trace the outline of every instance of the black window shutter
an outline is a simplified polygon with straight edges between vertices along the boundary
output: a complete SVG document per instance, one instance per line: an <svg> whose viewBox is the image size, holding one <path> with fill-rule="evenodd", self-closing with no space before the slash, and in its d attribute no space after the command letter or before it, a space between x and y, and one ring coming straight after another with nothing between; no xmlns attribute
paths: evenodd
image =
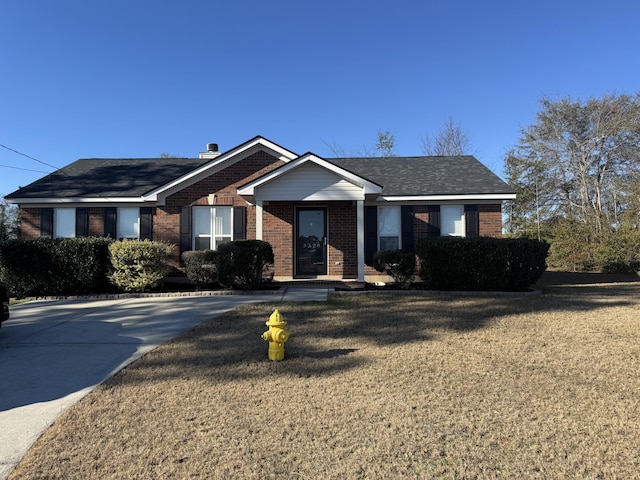
<svg viewBox="0 0 640 480"><path fill-rule="evenodd" d="M238 206L233 208L233 240L246 240L247 236L246 229L246 206Z"/></svg>
<svg viewBox="0 0 640 480"><path fill-rule="evenodd" d="M464 205L465 219L465 233L466 237L479 237L479 215L477 205Z"/></svg>
<svg viewBox="0 0 640 480"><path fill-rule="evenodd" d="M53 219L54 217L53 212L53 208L42 208L40 213L40 236L43 238L53 238Z"/></svg>
<svg viewBox="0 0 640 480"><path fill-rule="evenodd" d="M153 221L153 211L152 207L140 207L140 239L143 240L147 239L150 240L152 239Z"/></svg>
<svg viewBox="0 0 640 480"><path fill-rule="evenodd" d="M76 212L75 233L76 237L87 237L89 234L89 221L88 208L76 208L75 214Z"/></svg>
<svg viewBox="0 0 640 480"><path fill-rule="evenodd" d="M191 206L185 206L181 208L180 219L180 253L187 251L192 250L191 227Z"/></svg>
<svg viewBox="0 0 640 480"><path fill-rule="evenodd" d="M377 249L377 206L364 206L364 219L365 239L364 237L365 261L365 265L373 265L373 259Z"/></svg>
<svg viewBox="0 0 640 480"><path fill-rule="evenodd" d="M439 237L441 234L440 211L440 205L430 205L427 207L428 213L428 237Z"/></svg>
<svg viewBox="0 0 640 480"><path fill-rule="evenodd" d="M114 238L112 239L117 239L117 209L114 207L106 207L104 213L104 236Z"/></svg>
<svg viewBox="0 0 640 480"><path fill-rule="evenodd" d="M402 250L406 252L414 252L414 223L413 206L405 205L401 207L401 210Z"/></svg>

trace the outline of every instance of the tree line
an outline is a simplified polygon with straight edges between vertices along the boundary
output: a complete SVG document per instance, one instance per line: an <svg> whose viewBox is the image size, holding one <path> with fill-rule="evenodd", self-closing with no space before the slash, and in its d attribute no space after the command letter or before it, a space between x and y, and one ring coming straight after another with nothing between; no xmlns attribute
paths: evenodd
<svg viewBox="0 0 640 480"><path fill-rule="evenodd" d="M559 268L572 270L635 271L640 270L640 95L610 94L599 98L590 98L584 101L565 98L554 100L543 97L535 122L522 131L518 144L506 154L504 169L506 181L516 189L517 199L505 205L506 232L511 235L546 239L551 245L549 263Z"/></svg>

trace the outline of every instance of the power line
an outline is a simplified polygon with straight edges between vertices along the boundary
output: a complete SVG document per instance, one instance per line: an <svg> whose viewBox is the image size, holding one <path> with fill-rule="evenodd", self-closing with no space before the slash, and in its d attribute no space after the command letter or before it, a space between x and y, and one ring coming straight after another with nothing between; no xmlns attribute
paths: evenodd
<svg viewBox="0 0 640 480"><path fill-rule="evenodd" d="M7 146L2 144L0 144L0 148L1 147L20 155L35 161L39 163L54 169L58 171L59 167L55 166L23 153ZM42 173L46 173L48 172L44 172Z"/></svg>
<svg viewBox="0 0 640 480"><path fill-rule="evenodd" d="M0 167L9 168L19 170L27 171L31 172L44 173L49 173L51 172L38 170L18 167L8 165L0 164Z"/></svg>
<svg viewBox="0 0 640 480"><path fill-rule="evenodd" d="M63 169L45 162L16 150L0 143L0 147L4 148L10 151L35 161L39 163L54 169L56 171L58 171L66 177L72 180L74 180L71 176L66 173ZM4 165L0 165L5 167L31 171L42 173L49 173L51 172L33 170L25 169L24 168L8 166ZM113 202L114 200L110 198L102 196L97 197L101 198L108 202ZM86 187L86 185L82 182L77 179L74 179L77 183Z"/></svg>

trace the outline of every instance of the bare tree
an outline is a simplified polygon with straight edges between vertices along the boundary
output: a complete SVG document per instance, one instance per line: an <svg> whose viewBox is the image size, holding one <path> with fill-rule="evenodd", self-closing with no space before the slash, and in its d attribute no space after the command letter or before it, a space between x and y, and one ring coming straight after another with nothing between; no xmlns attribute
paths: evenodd
<svg viewBox="0 0 640 480"><path fill-rule="evenodd" d="M377 140L376 149L381 157L393 157L397 156L395 152L395 142L396 144L395 136L391 134L389 130L384 131L378 130L377 133Z"/></svg>
<svg viewBox="0 0 640 480"><path fill-rule="evenodd" d="M9 205L3 197L0 203L0 241L9 239L18 238L20 219L19 214L19 210L16 205Z"/></svg>
<svg viewBox="0 0 640 480"><path fill-rule="evenodd" d="M469 138L459 125L454 122L453 118L449 116L444 126L433 138L427 135L422 138L422 150L425 155L436 156L454 156L470 154L470 143Z"/></svg>
<svg viewBox="0 0 640 480"><path fill-rule="evenodd" d="M322 140L325 146L331 154L335 157L396 157L395 148L396 140L394 135L388 130L384 131L378 129L377 134L377 142L375 147L367 146L366 145L359 149L351 150L347 150L334 142L329 142Z"/></svg>
<svg viewBox="0 0 640 480"><path fill-rule="evenodd" d="M545 98L541 100L542 110L538 113L536 123L523 130L517 153L507 160L516 166L521 163L518 159L537 165L536 182L544 188L544 196L555 199L556 208L551 210L566 219L579 221L591 227L595 233L600 232L606 227L614 227L619 217L619 210L626 207L621 202L624 197L621 186L636 178L640 171L640 95L608 95L601 98L592 98L584 102L566 98L555 101ZM525 170L514 168L508 175L511 181L530 181L517 173Z"/></svg>

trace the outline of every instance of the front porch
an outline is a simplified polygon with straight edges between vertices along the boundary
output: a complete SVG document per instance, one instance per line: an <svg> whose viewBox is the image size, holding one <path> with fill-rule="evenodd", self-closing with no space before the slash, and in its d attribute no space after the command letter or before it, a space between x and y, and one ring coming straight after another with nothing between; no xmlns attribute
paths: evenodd
<svg viewBox="0 0 640 480"><path fill-rule="evenodd" d="M313 202L279 201L264 201L261 209L262 225L260 238L272 244L275 259L274 270L274 281L318 281L327 282L364 281L364 270L359 268L359 252L363 252L364 246L359 247L357 202L349 201Z"/></svg>

